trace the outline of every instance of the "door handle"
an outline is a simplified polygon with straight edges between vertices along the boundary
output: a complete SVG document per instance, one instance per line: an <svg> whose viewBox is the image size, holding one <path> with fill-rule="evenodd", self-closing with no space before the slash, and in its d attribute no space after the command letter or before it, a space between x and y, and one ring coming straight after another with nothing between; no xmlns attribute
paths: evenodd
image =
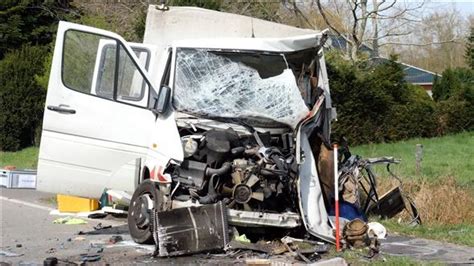
<svg viewBox="0 0 474 266"><path fill-rule="evenodd" d="M49 105L48 107L47 105L47 109L53 111L61 113L75 114L76 112L76 110L72 109L65 108L61 105L59 106L55 106Z"/></svg>

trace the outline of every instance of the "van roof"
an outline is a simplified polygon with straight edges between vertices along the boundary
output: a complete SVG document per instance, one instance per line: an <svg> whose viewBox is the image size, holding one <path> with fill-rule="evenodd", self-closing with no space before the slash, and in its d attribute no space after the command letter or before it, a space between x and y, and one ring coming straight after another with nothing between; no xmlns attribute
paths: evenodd
<svg viewBox="0 0 474 266"><path fill-rule="evenodd" d="M291 52L309 49L315 47L319 44L322 33L316 34L309 34L283 38L210 38L200 39L180 40L172 42L172 47L187 48L203 48L212 49L235 50L263 51L274 52Z"/></svg>

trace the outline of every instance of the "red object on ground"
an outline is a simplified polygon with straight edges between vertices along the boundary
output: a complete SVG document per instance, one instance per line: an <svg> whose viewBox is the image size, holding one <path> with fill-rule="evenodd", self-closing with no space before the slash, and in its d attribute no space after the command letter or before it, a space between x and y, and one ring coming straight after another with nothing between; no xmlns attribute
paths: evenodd
<svg viewBox="0 0 474 266"><path fill-rule="evenodd" d="M11 170L9 171L14 170L16 169L16 166L10 165L6 165L8 166L4 166L3 169L7 170Z"/></svg>

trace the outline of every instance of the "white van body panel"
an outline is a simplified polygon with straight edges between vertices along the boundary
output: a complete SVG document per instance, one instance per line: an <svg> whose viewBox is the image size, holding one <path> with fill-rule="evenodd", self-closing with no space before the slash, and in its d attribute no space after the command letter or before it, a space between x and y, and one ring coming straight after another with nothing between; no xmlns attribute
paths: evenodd
<svg viewBox="0 0 474 266"><path fill-rule="evenodd" d="M168 10L164 11L158 9L156 5L149 5L147 15L144 39L143 43L156 45L159 50L165 48L175 41L197 39L243 38L252 38L252 35L257 38L282 38L320 33L314 30L298 28L286 25L246 16L194 7L186 7L170 6Z"/></svg>
<svg viewBox="0 0 474 266"><path fill-rule="evenodd" d="M120 41L135 62L139 62L132 50L122 38L116 34L98 29L66 22L60 22L54 51L43 122L43 127L38 166L38 190L95 198L99 198L105 188L110 188L122 190L132 193L138 184L139 172L137 168L146 157L150 147L155 144L156 148L155 163L165 165L172 158L178 159L182 158L182 151L178 132L173 116L158 117L151 110L76 91L66 87L62 80L61 72L62 66L64 37L67 30L75 30L102 35ZM47 108L52 106L74 110L75 114L53 111ZM148 98L147 91L144 98ZM141 72L146 73L143 68ZM158 129L160 133L156 135Z"/></svg>
<svg viewBox="0 0 474 266"><path fill-rule="evenodd" d="M71 90L64 85L61 77L63 45L65 32L70 29L99 34L119 41L139 66L140 62L124 39L114 33L62 21L59 25L51 71L45 110L38 168L38 190L94 198L99 198L105 188L123 190L132 193L142 178L145 167L150 171L150 179L162 182L164 168L172 160L179 163L183 160L183 152L175 118L181 114L171 112L165 116L158 116L149 109L135 106ZM144 42L155 51L148 71L140 67L146 79L151 82L157 93L164 71L170 46L176 49L176 45L191 47L196 45L203 46L214 38L229 38L220 42L217 46L227 45L236 49L253 49L256 42L261 42L264 51L270 46L279 49L291 50L291 46L300 47L315 47L311 40L316 41L321 33L238 15L196 8L182 7L172 7L167 11L156 10L156 6L150 5L148 12ZM310 233L330 241L334 238L323 201L314 156L306 156L306 160L300 168L300 205L305 226ZM62 107L76 110L74 114L51 111L48 106ZM306 153L311 153L306 139L302 146ZM250 38L238 44L230 38ZM208 41L185 42L196 38L208 38ZM273 38L265 40L250 40L253 34L256 38ZM174 74L171 73L169 86L173 87ZM97 77L99 69L97 63L93 73ZM323 88L329 95L329 90L326 83ZM306 35L300 39L287 37ZM173 55L171 65L175 64ZM298 41L292 44L292 40Z"/></svg>

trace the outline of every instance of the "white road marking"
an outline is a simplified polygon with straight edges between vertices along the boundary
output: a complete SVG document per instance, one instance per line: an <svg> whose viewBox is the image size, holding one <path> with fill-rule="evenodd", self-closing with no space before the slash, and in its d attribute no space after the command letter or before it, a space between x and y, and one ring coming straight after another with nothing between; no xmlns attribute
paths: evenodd
<svg viewBox="0 0 474 266"><path fill-rule="evenodd" d="M0 200L4 200L10 202L38 209L41 209L50 212L49 214L51 215L64 216L64 214L57 212L57 209L44 206L24 201L5 197L4 196L0 196ZM67 216L71 216L78 217L84 220L97 222L101 220L99 219L94 219L86 217L85 217L79 213L73 214L75 213L68 213ZM127 223L123 221L106 220L108 221L106 222L114 226L119 226L124 225Z"/></svg>
<svg viewBox="0 0 474 266"><path fill-rule="evenodd" d="M8 202L10 202L19 204L30 207L44 210L49 211L55 210L55 209L48 207L32 203L20 200L8 198L3 196L0 196L0 200L10 201Z"/></svg>

